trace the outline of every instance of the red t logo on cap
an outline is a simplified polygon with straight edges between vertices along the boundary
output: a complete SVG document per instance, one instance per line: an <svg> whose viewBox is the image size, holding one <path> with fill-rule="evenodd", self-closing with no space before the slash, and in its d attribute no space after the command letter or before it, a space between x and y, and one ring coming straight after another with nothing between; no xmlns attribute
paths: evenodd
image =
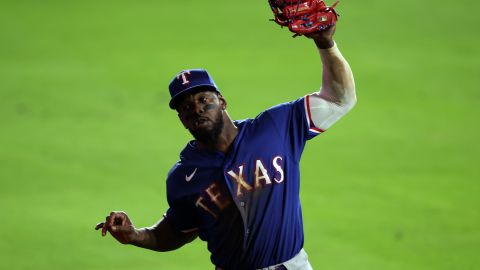
<svg viewBox="0 0 480 270"><path fill-rule="evenodd" d="M187 79L186 73L187 74L191 75L190 74L190 71L185 71L175 77L178 79L180 79L181 76L183 82L182 85L188 84L190 82Z"/></svg>

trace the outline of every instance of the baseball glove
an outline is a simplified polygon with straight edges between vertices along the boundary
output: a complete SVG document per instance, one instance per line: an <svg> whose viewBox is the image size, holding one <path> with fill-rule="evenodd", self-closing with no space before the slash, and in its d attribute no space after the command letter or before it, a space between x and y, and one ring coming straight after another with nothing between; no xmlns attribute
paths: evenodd
<svg viewBox="0 0 480 270"><path fill-rule="evenodd" d="M295 33L294 37L301 35L308 34L323 30L332 25L335 25L338 15L334 8L338 3L340 1L336 1L333 5L329 7L321 0L268 0L275 17L273 21L282 26L287 26L291 32Z"/></svg>

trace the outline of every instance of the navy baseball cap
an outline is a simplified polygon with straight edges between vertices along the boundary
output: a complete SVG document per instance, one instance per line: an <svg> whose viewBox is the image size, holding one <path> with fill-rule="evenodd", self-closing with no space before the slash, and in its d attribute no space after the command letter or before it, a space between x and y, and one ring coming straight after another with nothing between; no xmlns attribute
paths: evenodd
<svg viewBox="0 0 480 270"><path fill-rule="evenodd" d="M171 99L168 106L172 109L175 109L176 104L175 103L178 97L182 95L196 91L213 91L219 93L221 93L212 78L209 74L205 69L192 69L188 70L184 70L176 75L172 80L169 86L170 96L171 94Z"/></svg>

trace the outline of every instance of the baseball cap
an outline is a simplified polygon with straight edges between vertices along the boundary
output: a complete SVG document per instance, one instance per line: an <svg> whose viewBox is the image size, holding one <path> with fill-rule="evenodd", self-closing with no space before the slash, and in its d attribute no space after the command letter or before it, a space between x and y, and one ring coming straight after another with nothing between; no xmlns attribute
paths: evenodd
<svg viewBox="0 0 480 270"><path fill-rule="evenodd" d="M179 73L174 77L170 83L169 88L171 99L168 106L172 109L175 109L175 103L178 98L179 97L188 93L192 93L195 91L202 90L202 89L216 92L221 93L212 78L209 74L205 69L190 69L188 70L184 70Z"/></svg>

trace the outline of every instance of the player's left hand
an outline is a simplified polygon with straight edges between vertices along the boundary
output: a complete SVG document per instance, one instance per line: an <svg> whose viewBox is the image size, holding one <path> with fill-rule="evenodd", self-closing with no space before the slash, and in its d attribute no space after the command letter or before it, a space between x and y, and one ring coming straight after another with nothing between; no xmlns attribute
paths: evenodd
<svg viewBox="0 0 480 270"><path fill-rule="evenodd" d="M107 231L118 241L123 244L130 244L138 238L138 232L128 216L125 212L121 211L112 211L106 218L105 222L100 222L95 226L95 230L101 229L102 236L106 236Z"/></svg>
<svg viewBox="0 0 480 270"><path fill-rule="evenodd" d="M307 34L304 35L307 37L313 39L319 49L326 49L330 48L334 46L333 36L335 32L337 26L333 25L331 26L330 26L324 30L311 33Z"/></svg>

